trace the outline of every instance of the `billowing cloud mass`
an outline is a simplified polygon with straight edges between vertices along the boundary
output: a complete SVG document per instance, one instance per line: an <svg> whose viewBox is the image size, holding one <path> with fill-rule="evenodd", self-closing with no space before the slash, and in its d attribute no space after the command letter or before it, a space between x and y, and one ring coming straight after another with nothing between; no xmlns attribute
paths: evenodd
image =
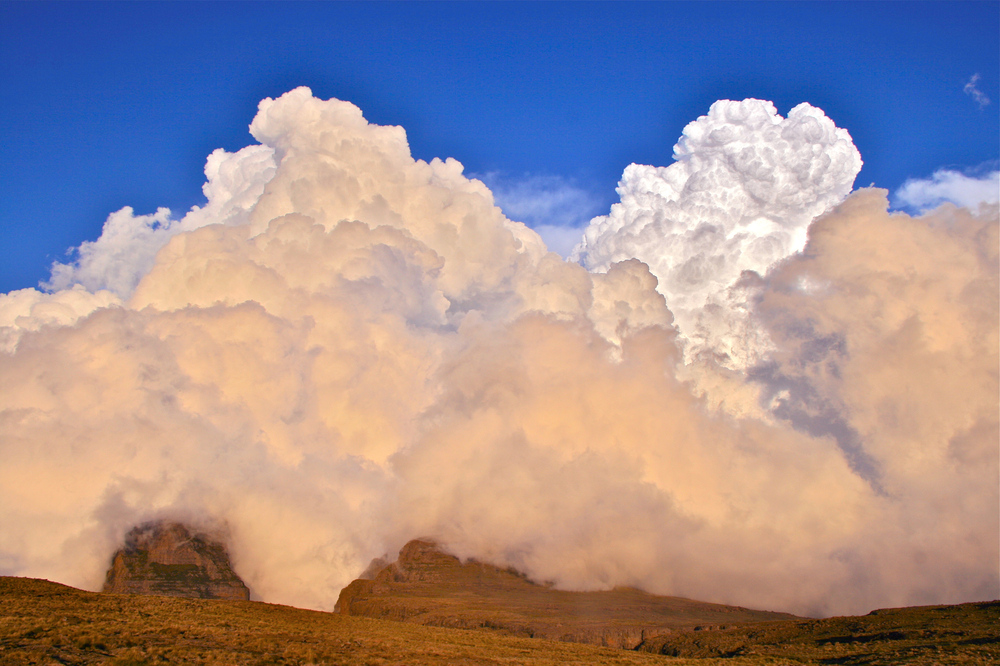
<svg viewBox="0 0 1000 666"><path fill-rule="evenodd" d="M28 331L35 331L46 325L67 326L97 309L121 305L121 299L115 294L105 289L100 289L90 292L79 283L70 288L52 293L41 292L35 289L23 289L0 295L0 350L10 353L14 351L22 334Z"/></svg>
<svg viewBox="0 0 1000 666"><path fill-rule="evenodd" d="M250 131L261 145L216 160L255 159L200 210L200 223L171 234L126 300L87 291L119 279L115 268L90 273L84 260L70 293L5 295L31 301L1 323L18 337L0 357L0 571L98 588L113 551L131 525L163 516L226 532L236 569L259 599L327 610L373 557L394 553L410 537L434 537L456 554L488 560L573 590L633 585L658 593L811 614L865 612L875 607L995 598L998 592L998 207L968 210L947 206L918 217L889 213L884 190L861 190L807 225L846 194L858 164L852 144L815 108L800 105L783 121L757 101L713 105L708 135L690 125L678 153L685 171L630 167L623 179L623 204L595 223L583 246L600 273L561 259L531 229L505 218L484 184L466 178L456 160L413 161L402 128L371 125L349 102L318 100L302 87L261 105ZM647 240L627 207L643 171L645 185L666 203L646 203L652 231L678 229L682 266L696 255L699 232L719 239L721 272L698 297L706 300L747 269L758 273L743 286L747 318L770 339L768 354L744 370L703 356L688 365L667 295L685 272L665 260L645 263L611 249ZM73 297L108 300L46 319L40 303ZM712 193L714 185L758 212L734 218ZM663 209L704 212L705 229L686 218L670 227ZM781 186L736 183L734 174L765 174L765 163ZM159 229L128 213L160 245ZM693 313L699 303L689 298L676 307Z"/></svg>
<svg viewBox="0 0 1000 666"><path fill-rule="evenodd" d="M238 225L246 223L246 217L261 195L264 186L275 172L272 148L258 145L245 148L232 155L219 148L208 157L205 169L207 180L202 189L209 202L203 207L195 207L180 220L173 220L169 208L159 208L155 214L136 216L132 208L127 206L109 216L97 241L85 241L76 251L77 259L70 264L55 263L47 287L52 290L65 289L73 285L80 285L90 290L107 289L123 298L131 294L137 283L152 267L156 254L172 236L210 224Z"/></svg>
<svg viewBox="0 0 1000 666"><path fill-rule="evenodd" d="M745 270L762 274L777 261L803 248L810 221L846 197L863 163L846 130L838 129L822 111L803 102L791 110L787 118L782 118L770 102L750 99L741 102L720 101L713 104L708 114L689 124L674 149L675 162L667 168L633 164L626 168L618 188L621 202L613 206L609 215L592 220L573 256L592 270L605 271L615 262L634 257L646 262L659 280L658 289L666 298L682 335L698 350L707 349L727 356L730 363L741 367L754 360L767 345L743 349L739 329L744 318L740 301L730 299L729 289ZM709 324L701 319L706 313L718 320Z"/></svg>

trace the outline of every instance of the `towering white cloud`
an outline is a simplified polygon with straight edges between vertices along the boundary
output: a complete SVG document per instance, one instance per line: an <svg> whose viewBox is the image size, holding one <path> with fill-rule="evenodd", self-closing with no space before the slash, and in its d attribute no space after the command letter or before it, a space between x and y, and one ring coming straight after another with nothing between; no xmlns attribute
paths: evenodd
<svg viewBox="0 0 1000 666"><path fill-rule="evenodd" d="M806 250L755 282L755 318L776 346L766 365L714 385L712 402L697 397L676 374L683 355L669 309L648 266L631 258L594 274L549 252L534 231L503 217L483 183L465 178L456 160L414 161L401 128L370 125L355 106L298 89L262 104L250 129L275 165L255 202L217 200L218 221L172 235L126 303L24 329L0 366L0 571L97 588L115 547L131 525L160 516L227 528L236 570L260 599L331 609L341 588L370 562L416 536L434 536L456 553L519 567L535 578L578 590L632 584L655 592L808 613L863 612L877 606L958 601L997 595L996 417L996 298L997 210L942 211L919 218L887 214L883 195L863 191L817 222ZM761 418L733 416L710 408L727 392L759 396Z"/></svg>
<svg viewBox="0 0 1000 666"><path fill-rule="evenodd" d="M846 197L863 162L846 130L838 129L822 111L805 103L798 105L783 119L770 102L748 99L741 102L717 101L706 115L689 124L674 149L675 162L666 168L632 164L626 168L617 189L622 201L612 207L610 214L592 220L573 256L591 270L604 271L614 262L635 256L649 265L682 333L698 349L706 348L729 356L731 363L740 367L755 358L758 350L740 350L739 335L718 328L739 328L742 318L738 302L732 303L727 292L745 270L761 274L782 258L802 249L810 221ZM722 319L710 327L699 322L708 305Z"/></svg>

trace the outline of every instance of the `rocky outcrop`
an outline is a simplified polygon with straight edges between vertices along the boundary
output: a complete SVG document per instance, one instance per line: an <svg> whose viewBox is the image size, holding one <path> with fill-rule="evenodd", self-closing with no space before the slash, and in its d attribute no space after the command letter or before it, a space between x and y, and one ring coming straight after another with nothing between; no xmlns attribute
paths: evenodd
<svg viewBox="0 0 1000 666"><path fill-rule="evenodd" d="M113 557L102 592L111 593L146 594L177 597L249 600L249 590L232 568L227 551L223 545L207 535L192 532L182 524L167 522L152 522L132 529L126 536L124 547L118 550Z"/></svg>
<svg viewBox="0 0 1000 666"><path fill-rule="evenodd" d="M621 588L598 592L570 592L534 583L519 572L472 560L464 562L444 552L431 540L416 540L404 545L395 563L373 562L363 578L354 581L341 592L336 608L339 613L438 626L473 629L480 628L504 633L632 649L653 637L681 630L718 630L755 622L794 619L792 615L701 602L675 597L655 596L633 588Z"/></svg>

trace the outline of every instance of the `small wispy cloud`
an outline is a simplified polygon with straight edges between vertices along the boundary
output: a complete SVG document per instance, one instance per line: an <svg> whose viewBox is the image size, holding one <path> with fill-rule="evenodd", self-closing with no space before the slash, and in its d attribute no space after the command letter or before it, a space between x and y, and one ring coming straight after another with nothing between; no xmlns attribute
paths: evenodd
<svg viewBox="0 0 1000 666"><path fill-rule="evenodd" d="M580 187L574 180L559 176L527 173L519 176L498 172L489 172L484 174L472 174L490 188L497 204L509 218L526 224L540 234L550 249L566 258L582 236L582 228L595 216L606 210L606 205L597 195Z"/></svg>
<svg viewBox="0 0 1000 666"><path fill-rule="evenodd" d="M977 84L981 77L980 73L975 73L970 77L969 81L965 84L963 89L966 94L972 97L981 109L990 104L990 100L983 92L978 89Z"/></svg>
<svg viewBox="0 0 1000 666"><path fill-rule="evenodd" d="M975 210L982 203L996 203L1000 197L1000 173L992 162L993 169L983 172L982 167L979 174L968 175L951 169L938 169L931 177L923 179L913 178L907 180L894 194L895 206L918 212L928 210L947 202Z"/></svg>

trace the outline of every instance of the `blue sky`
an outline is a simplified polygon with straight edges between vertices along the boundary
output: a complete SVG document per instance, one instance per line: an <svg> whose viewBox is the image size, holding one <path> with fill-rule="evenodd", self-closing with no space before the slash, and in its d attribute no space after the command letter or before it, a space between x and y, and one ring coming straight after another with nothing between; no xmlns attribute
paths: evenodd
<svg viewBox="0 0 1000 666"><path fill-rule="evenodd" d="M164 205L179 213L202 202L203 160L215 147L235 150L254 142L246 130L259 100L305 84L319 97L335 97L356 103L371 122L404 126L415 158L455 157L471 172L514 188L520 182L572 185L591 210L606 213L623 168L632 162L667 166L680 131L718 99L762 98L773 101L782 115L803 100L817 106L851 134L866 164L855 182L895 190L911 177L926 178L939 169L995 169L1000 150L1000 3L434 3L5 3L0 4L0 175L4 183L0 206L0 291L36 286L69 248L97 237L108 214L127 205L144 214ZM976 73L976 89L992 102L983 106L963 89Z"/></svg>

